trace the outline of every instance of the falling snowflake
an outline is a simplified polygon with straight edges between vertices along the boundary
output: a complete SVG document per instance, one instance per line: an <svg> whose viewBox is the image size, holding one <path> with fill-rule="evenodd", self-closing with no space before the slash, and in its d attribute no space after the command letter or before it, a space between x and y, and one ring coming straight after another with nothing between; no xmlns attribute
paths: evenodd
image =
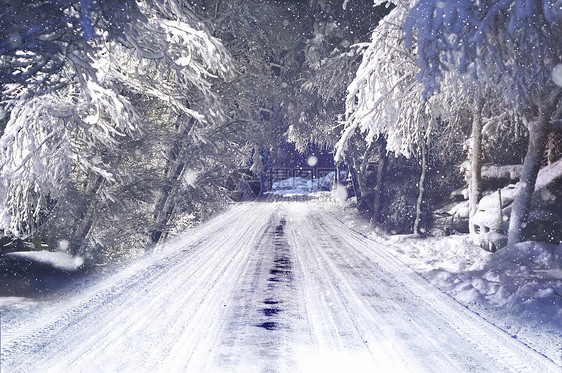
<svg viewBox="0 0 562 373"><path fill-rule="evenodd" d="M192 169L188 169L184 172L183 179L186 185L193 187L195 187L197 179L198 179L199 171Z"/></svg>
<svg viewBox="0 0 562 373"><path fill-rule="evenodd" d="M314 167L316 166L318 162L318 158L315 156L313 155L309 157L308 156L307 163L310 167Z"/></svg>
<svg viewBox="0 0 562 373"><path fill-rule="evenodd" d="M557 64L554 68L552 72L552 78L555 84L559 85L557 86L562 86L562 64Z"/></svg>
<svg viewBox="0 0 562 373"><path fill-rule="evenodd" d="M332 195L337 199L341 201L343 201L347 200L348 196L347 190L345 186L341 185L338 184L335 189L332 190Z"/></svg>
<svg viewBox="0 0 562 373"><path fill-rule="evenodd" d="M68 249L69 245L69 242L70 241L62 239L64 240L60 240L58 244L60 252L61 251L66 251Z"/></svg>

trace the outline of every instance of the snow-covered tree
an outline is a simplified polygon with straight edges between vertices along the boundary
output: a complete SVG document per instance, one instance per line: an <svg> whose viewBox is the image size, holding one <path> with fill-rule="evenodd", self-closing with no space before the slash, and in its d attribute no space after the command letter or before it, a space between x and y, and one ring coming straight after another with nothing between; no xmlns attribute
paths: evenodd
<svg viewBox="0 0 562 373"><path fill-rule="evenodd" d="M277 3L253 0L235 1L224 1L209 0L196 3L194 8L206 18L208 26L216 37L220 38L232 56L235 66L235 79L215 86L221 101L226 108L226 116L225 131L234 143L233 148L245 147L244 156L236 159L239 167L251 162L251 154L273 154L284 144L286 127L282 113L291 101L290 79L298 74L298 63L296 42L302 35L299 23L294 20L301 4L282 5ZM263 162L256 162L254 168L257 173L263 171L258 165Z"/></svg>
<svg viewBox="0 0 562 373"><path fill-rule="evenodd" d="M9 118L1 141L2 159L3 229L19 236L29 235L70 185L86 185L88 203L76 217L83 227L76 227L73 240L79 245L87 234L95 217L89 213L98 200L111 200L111 191L124 180L113 163L110 154L119 151L119 144L139 134L146 118L141 118L135 106L142 102L142 96L154 98L175 111L193 119L197 123L192 132L194 137L220 118L220 105L211 89L212 79L229 77L231 67L230 57L218 40L211 37L188 10L175 2L138 2L131 8L123 4L123 13L115 17L116 9L109 10L106 2L95 3L67 1L59 4L61 11L46 12L53 6L48 1L41 7L32 4L29 13L20 9L12 9L16 14L15 33L22 27L31 27L31 36L15 39L12 44L3 44L5 48L0 65L3 74L1 106ZM60 29L60 24L67 28L59 31L63 36L69 33L80 37L49 39L48 35ZM53 42L43 48L36 40ZM46 65L53 67L49 70L35 67ZM186 22L191 22L200 28L195 28ZM11 25L2 23L5 30Z"/></svg>
<svg viewBox="0 0 562 373"><path fill-rule="evenodd" d="M419 161L422 170L419 182L419 191L416 207L415 232L419 230L421 212L428 159L428 148L430 141L438 127L443 125L442 114L442 102L437 100L425 101L422 96L423 86L414 78L419 70L415 63L416 54L405 47L404 40L403 26L410 8L410 3L397 1L396 6L380 23L373 32L372 41L363 53L363 60L353 81L349 86L346 102L346 110L345 127L341 137L336 146L336 159L340 159L348 149L349 140L358 130L363 133L366 141L370 143L379 138L385 138L386 150L407 157L414 155Z"/></svg>
<svg viewBox="0 0 562 373"><path fill-rule="evenodd" d="M45 198L57 199L68 183L71 171L75 168L95 174L111 183L116 181L115 176L101 160L98 153L103 149L114 149L120 137L131 136L138 130L138 119L129 100L110 89L92 81L88 81L84 90L75 85L69 85L52 93L9 101L4 101L10 112L10 117L3 135L0 140L2 162L1 167L3 190L5 194L3 228L17 235L29 233L45 204Z"/></svg>
<svg viewBox="0 0 562 373"><path fill-rule="evenodd" d="M424 197L426 174L429 158L446 159L457 141L463 142L462 138L451 141L452 136L458 136L463 129L472 125L473 129L469 146L469 199L474 213L481 193L480 171L482 155L482 141L483 115L494 116L502 103L485 89L485 85L477 86L457 73L455 68L451 67L442 76L443 88L439 93L427 96L423 86L417 79L420 69L416 62L418 50L406 48L403 28L414 2L395 1L396 7L374 31L372 41L363 53L364 58L354 81L349 85L347 98L345 127L341 138L337 145L337 158L350 153L349 140L360 130L368 143L381 137L385 139L388 151L408 157L414 156L422 166L416 208L415 231L419 229L421 207Z"/></svg>
<svg viewBox="0 0 562 373"><path fill-rule="evenodd" d="M450 63L458 62L458 73L468 74L475 82L485 76L495 76L497 92L506 98L506 102L516 109L524 121L529 132L529 143L517 194L512 210L508 237L509 245L520 241L522 227L525 222L538 171L540 167L548 134L552 128L553 118L562 96L562 88L553 82L553 72L562 61L562 6L561 2L532 0L481 1L477 2L464 1L421 0L411 10L405 28L408 47L415 39L418 53L417 63L421 70L418 77L424 84L426 96L438 91L445 71Z"/></svg>
<svg viewBox="0 0 562 373"><path fill-rule="evenodd" d="M143 20L144 16L139 8L142 3L120 0L109 2L105 1L77 0L43 1L24 0L19 2L4 1L0 10L0 84L4 95L6 91L4 85L16 83L25 86L32 92L43 92L49 90L55 90L65 84L66 80L60 75L70 60L88 70L96 47L92 42L100 37L99 32L103 32L104 38L111 40L125 40L127 33L132 25Z"/></svg>
<svg viewBox="0 0 562 373"><path fill-rule="evenodd" d="M289 138L300 151L305 151L311 144L332 150L337 140L337 135L341 130L341 117L344 110L346 89L353 79L362 57L362 44L367 38L382 16L388 13L388 8L381 6L374 8L372 2L353 2L344 8L340 2L330 1L309 1L307 16L312 27L303 51L304 67L299 80L294 83L296 88L294 105L288 112L288 119L291 124L288 132Z"/></svg>

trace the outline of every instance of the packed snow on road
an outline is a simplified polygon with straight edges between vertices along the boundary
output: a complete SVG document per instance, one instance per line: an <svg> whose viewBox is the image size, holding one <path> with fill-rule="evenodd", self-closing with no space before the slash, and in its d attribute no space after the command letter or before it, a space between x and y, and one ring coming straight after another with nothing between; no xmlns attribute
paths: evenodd
<svg viewBox="0 0 562 373"><path fill-rule="evenodd" d="M234 205L225 212L175 238L143 258L79 286L56 299L30 304L22 310L5 306L2 319L2 372L224 372L560 372L560 364L481 317L433 285L398 258L395 250L404 244L360 234L334 212L342 206L337 202L323 203L319 200L292 202L257 202Z"/></svg>

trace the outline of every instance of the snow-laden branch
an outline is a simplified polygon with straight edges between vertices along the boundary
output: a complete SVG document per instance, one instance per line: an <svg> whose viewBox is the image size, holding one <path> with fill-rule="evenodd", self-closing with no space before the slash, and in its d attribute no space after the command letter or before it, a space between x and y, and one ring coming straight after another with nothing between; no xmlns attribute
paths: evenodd
<svg viewBox="0 0 562 373"><path fill-rule="evenodd" d="M438 118L437 102L427 103L422 96L423 86L417 82L415 78L420 69L415 64L416 52L408 50L405 46L404 35L402 27L407 17L410 5L406 2L396 2L397 6L385 17L374 31L371 43L364 53L362 62L353 81L349 86L346 102L345 127L337 144L336 160L341 159L353 134L358 130L363 133L366 141L370 142L382 135L387 139L387 150L409 157L421 139L419 136L426 137L431 129L431 118Z"/></svg>
<svg viewBox="0 0 562 373"><path fill-rule="evenodd" d="M0 140L1 210L0 229L20 236L29 234L70 184L77 183L79 179L100 180L95 190L101 198L112 199L110 188L123 180L119 170L112 165L111 154L117 152L123 140L133 138L142 131L144 122L130 97L132 93L155 98L177 112L183 112L203 125L210 125L222 112L211 88L214 80L228 78L232 69L229 54L219 41L210 36L203 28L197 29L188 24L194 17L178 12L186 10L172 0L163 5L156 1L136 3L138 12L124 13L122 17L132 17L128 21L114 26L123 28L117 33L107 28L107 19L92 9L92 23L94 34L83 40L68 39L58 52L60 67L51 73L43 67L53 63L51 58L36 50L22 48L22 52L0 57L0 71L26 72L25 79L15 80L4 86L0 106L8 116L7 125ZM48 89L35 89L31 86L37 81L53 82ZM67 17L81 17L82 23L89 20L84 14L78 15L69 10ZM193 106L198 101L206 101L202 113ZM55 35L47 35L44 40L55 40ZM194 135L202 132L200 128L193 131Z"/></svg>

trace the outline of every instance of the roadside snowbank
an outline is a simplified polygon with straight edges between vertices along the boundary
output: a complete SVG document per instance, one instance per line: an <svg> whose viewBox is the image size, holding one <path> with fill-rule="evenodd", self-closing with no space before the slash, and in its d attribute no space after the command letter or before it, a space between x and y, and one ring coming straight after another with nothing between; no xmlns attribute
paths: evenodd
<svg viewBox="0 0 562 373"><path fill-rule="evenodd" d="M535 242L525 242L508 249L503 249L493 254L485 251L473 244L466 234L437 238L419 238L411 236L397 236L384 239L372 233L371 238L381 241L385 240L395 243L388 248L394 250L402 260L434 284L483 317L552 359L558 364L562 366L562 357L559 352L562 347L562 246Z"/></svg>
<svg viewBox="0 0 562 373"><path fill-rule="evenodd" d="M19 297L15 296L11 297L0 296L0 311L3 311L7 309L14 310L21 310L29 308L36 305L38 302L32 299L24 297Z"/></svg>
<svg viewBox="0 0 562 373"><path fill-rule="evenodd" d="M5 256L26 259L33 261L50 265L57 269L68 271L74 271L80 268L84 263L84 259L80 256L75 257L63 252L53 252L44 250L42 251L37 251L15 252L5 254Z"/></svg>

